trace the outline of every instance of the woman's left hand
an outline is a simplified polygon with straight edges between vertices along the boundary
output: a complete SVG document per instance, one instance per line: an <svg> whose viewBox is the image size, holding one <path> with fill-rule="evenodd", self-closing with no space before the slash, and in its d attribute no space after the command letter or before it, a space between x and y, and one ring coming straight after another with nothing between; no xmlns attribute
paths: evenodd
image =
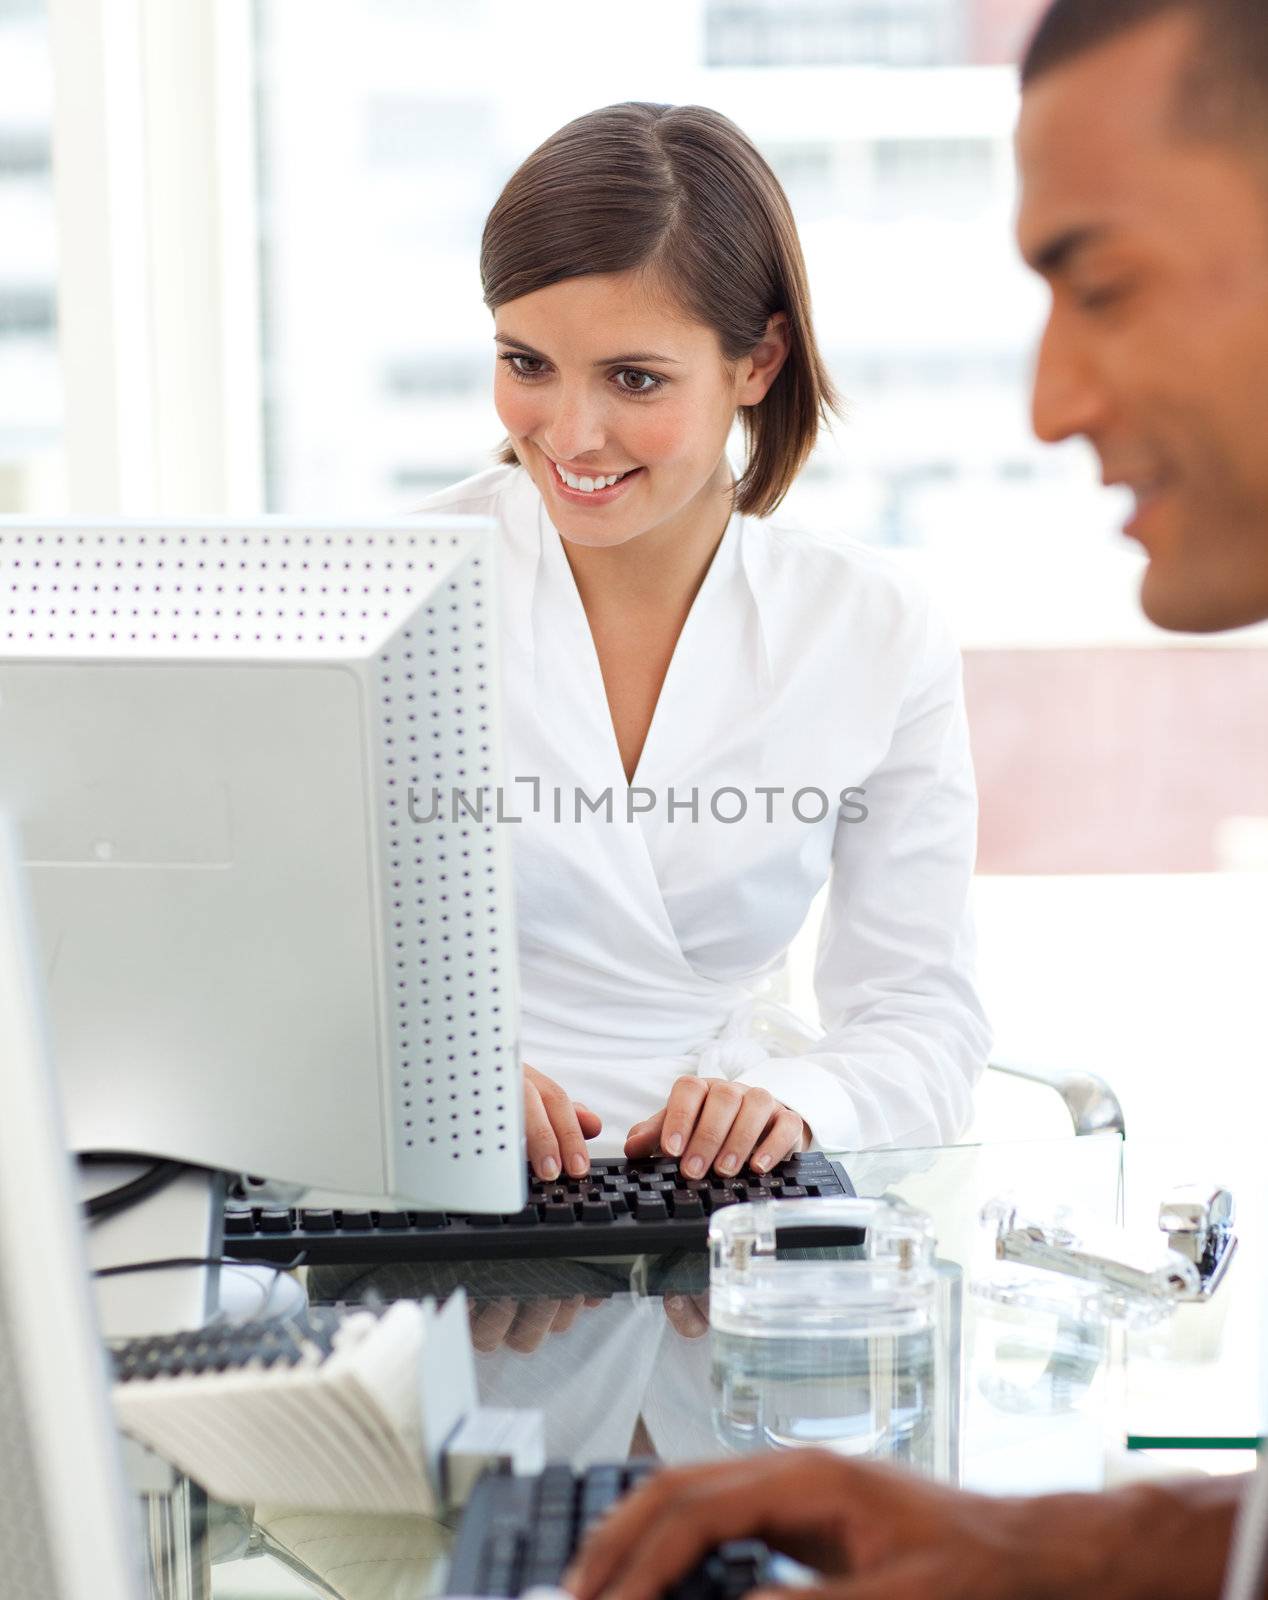
<svg viewBox="0 0 1268 1600"><path fill-rule="evenodd" d="M677 1079L665 1108L630 1130L625 1146L625 1157L635 1159L651 1156L658 1148L668 1156L681 1157L680 1170L686 1178L701 1178L711 1165L722 1176L733 1176L746 1163L757 1171L765 1171L808 1145L809 1131L802 1118L762 1088L747 1087L728 1081L687 1076Z"/></svg>

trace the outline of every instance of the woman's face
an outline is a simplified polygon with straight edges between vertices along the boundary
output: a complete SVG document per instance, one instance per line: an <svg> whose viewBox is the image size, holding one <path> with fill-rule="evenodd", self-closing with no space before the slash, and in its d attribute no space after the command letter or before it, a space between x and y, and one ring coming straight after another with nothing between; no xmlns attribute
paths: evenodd
<svg viewBox="0 0 1268 1600"><path fill-rule="evenodd" d="M494 313L498 356L494 403L520 460L533 479L561 536L579 545L615 546L711 507L732 479L723 451L738 406L757 403L764 395L784 357L783 329L739 363L726 363L714 330L689 320L652 290L643 273L633 272L576 277L505 303Z"/></svg>

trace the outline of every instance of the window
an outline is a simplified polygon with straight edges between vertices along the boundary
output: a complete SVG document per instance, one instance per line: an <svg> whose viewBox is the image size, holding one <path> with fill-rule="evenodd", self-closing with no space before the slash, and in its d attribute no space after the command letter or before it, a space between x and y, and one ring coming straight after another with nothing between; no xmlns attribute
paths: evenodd
<svg viewBox="0 0 1268 1600"><path fill-rule="evenodd" d="M500 432L487 395L492 346L475 261L484 213L512 164L516 139L502 124L503 79L521 72L505 64L490 71L486 51L497 8L479 4L292 5L262 0L255 9L259 98L266 482L269 505L281 510L406 509L421 494L486 466Z"/></svg>
<svg viewBox="0 0 1268 1600"><path fill-rule="evenodd" d="M761 67L812 65L833 66L871 63L899 66L944 65L965 59L964 10L955 0L712 0L707 11L706 55L707 65Z"/></svg>
<svg viewBox="0 0 1268 1600"><path fill-rule="evenodd" d="M37 0L4 0L0 5L0 513L56 511L64 501L64 469L61 455L63 404L57 345L56 254L51 162L52 74L44 6Z"/></svg>
<svg viewBox="0 0 1268 1600"><path fill-rule="evenodd" d="M654 3L647 27L632 34L613 13L564 6L548 36L512 6L380 0L358 7L256 0L268 501L278 509L405 508L413 484L457 479L487 465L501 432L489 403L490 323L478 293L478 247L483 218L507 175L532 146L570 116L617 98L697 100L730 113L759 143L784 183L803 232L821 338L851 409L851 425L826 443L790 502L801 516L905 549L938 540L947 459L955 466L958 537L984 536L1012 512L999 492L1018 462L1040 458L1025 426L1026 369L1041 301L1011 247L1013 85L1009 68L803 70L787 52L817 29L819 63L888 60L876 40L923 28L931 59L961 61L976 35L981 7L956 0L797 4ZM783 49L717 68L717 29L764 27ZM1083 492L1091 519L1108 522L1084 459L1073 453L1060 471L1067 498ZM482 43L495 31L504 68L489 71Z"/></svg>
<svg viewBox="0 0 1268 1600"><path fill-rule="evenodd" d="M1139 555L1117 535L1120 513L1086 448L1043 449L1028 428L1029 374L1046 298L1018 261L1012 235L1016 58L1043 0L645 0L633 30L624 11L559 0L549 30L531 7L443 0L256 1L269 505L279 510L370 515L411 510L425 494L489 465L501 431L489 401L493 353L477 275L480 226L503 181L532 147L575 114L622 99L704 102L733 117L767 154L786 187L803 236L820 341L850 411L798 480L785 514L830 533L881 545L926 576L962 639L982 799L980 896L984 977L1005 1053L1100 1070L1123 1089L1137 1132L1165 1126L1193 1061L1218 1057L1222 1072L1249 1072L1267 1030L1245 953L1254 943L1255 868L1268 861L1268 748L1262 731L1268 672L1262 632L1196 644L1156 633L1138 613Z"/></svg>
<svg viewBox="0 0 1268 1600"><path fill-rule="evenodd" d="M990 208L998 185L996 171L1001 154L992 140L983 138L969 139L950 136L935 138L880 138L869 147L872 167L873 205L877 215L895 217L914 213L926 216L959 215L971 217L979 208Z"/></svg>

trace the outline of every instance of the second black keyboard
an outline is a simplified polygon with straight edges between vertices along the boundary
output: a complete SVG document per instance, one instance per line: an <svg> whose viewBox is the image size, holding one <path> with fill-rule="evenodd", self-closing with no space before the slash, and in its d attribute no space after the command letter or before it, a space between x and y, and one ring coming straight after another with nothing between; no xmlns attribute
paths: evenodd
<svg viewBox="0 0 1268 1600"><path fill-rule="evenodd" d="M373 1261L515 1259L560 1256L632 1255L706 1246L709 1217L723 1207L768 1199L778 1202L802 1198L852 1197L855 1192L842 1166L821 1153L797 1154L765 1174L744 1171L730 1179L711 1173L699 1180L685 1180L675 1159L595 1160L587 1177L546 1182L530 1175L527 1205L518 1213L498 1215L269 1207L230 1199L225 1211L224 1248L229 1255L286 1263L303 1251L308 1263L348 1264ZM779 1229L781 1246L859 1244L863 1234L856 1228Z"/></svg>
<svg viewBox="0 0 1268 1600"><path fill-rule="evenodd" d="M486 1476L476 1486L462 1516L445 1593L451 1596L511 1597L537 1586L557 1586L585 1533L627 1492L655 1470L651 1462L592 1465L577 1476L566 1464L551 1465L537 1477ZM769 1548L757 1541L736 1541L716 1547L690 1575L670 1591L667 1600L735 1600L772 1582Z"/></svg>

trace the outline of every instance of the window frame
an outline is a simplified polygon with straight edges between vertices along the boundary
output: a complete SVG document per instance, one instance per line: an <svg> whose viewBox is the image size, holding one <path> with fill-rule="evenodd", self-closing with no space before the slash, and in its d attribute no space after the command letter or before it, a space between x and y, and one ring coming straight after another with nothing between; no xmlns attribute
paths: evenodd
<svg viewBox="0 0 1268 1600"><path fill-rule="evenodd" d="M58 245L58 321L65 394L65 444L69 507L81 515L247 514L261 510L262 489L256 155L252 0L48 0L49 36L54 69L53 176Z"/></svg>

